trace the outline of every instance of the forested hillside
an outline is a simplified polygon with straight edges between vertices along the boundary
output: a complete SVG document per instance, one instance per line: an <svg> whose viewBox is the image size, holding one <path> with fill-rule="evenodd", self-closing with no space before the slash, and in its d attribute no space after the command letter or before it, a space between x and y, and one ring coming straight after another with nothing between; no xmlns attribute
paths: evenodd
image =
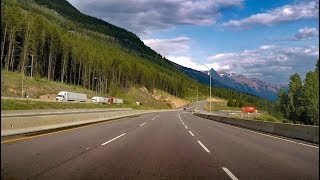
<svg viewBox="0 0 320 180"><path fill-rule="evenodd" d="M186 84L194 83L191 79L178 71L174 71L135 55L126 52L115 42L115 38L83 28L77 24L63 17L54 11L42 7L32 2L21 2L17 3L9 0L1 1L2 11L1 25L2 29L1 65L4 69L14 71L25 71L30 72L31 69L26 67L31 65L33 76L47 77L49 80L53 80L80 85L91 90L95 84L94 79L96 78L101 80L106 88L104 88L106 92L111 88L119 87L124 88L133 84L138 84L146 87L149 89L158 88L177 96L183 96L186 90Z"/></svg>
<svg viewBox="0 0 320 180"><path fill-rule="evenodd" d="M3 0L1 3L1 66L3 70L20 72L27 75L30 75L70 84L79 85L87 89L94 90L99 83L104 94L108 94L116 92L120 90L125 90L134 85L145 86L148 90L159 89L179 97L194 96L195 89L189 85L197 86L201 94L209 94L209 86L201 85L180 71L173 63L162 57L145 45L137 36L132 33L103 21L80 13L65 0L57 0L53 1L45 0L26 1L14 0ZM273 106L270 102L254 96L234 91L221 88L212 88L212 95L227 99L230 106L254 105L260 109L265 110L269 110Z"/></svg>
<svg viewBox="0 0 320 180"><path fill-rule="evenodd" d="M113 40L119 43L125 49L121 49L126 51L148 59L162 66L171 69L178 70L171 65L175 64L166 59L146 45L133 33L122 28L113 25L100 19L83 14L75 8L68 2L64 0L33 0L38 4L54 10L64 17L65 17L74 22L77 26L103 34L113 38Z"/></svg>

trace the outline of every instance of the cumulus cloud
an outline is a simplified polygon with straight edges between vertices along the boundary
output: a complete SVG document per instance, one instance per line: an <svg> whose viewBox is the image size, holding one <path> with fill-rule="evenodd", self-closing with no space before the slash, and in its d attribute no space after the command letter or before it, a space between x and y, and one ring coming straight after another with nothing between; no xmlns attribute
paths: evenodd
<svg viewBox="0 0 320 180"><path fill-rule="evenodd" d="M186 37L176 37L178 38L166 39L147 39L142 41L147 45L157 52L164 56L171 55L169 54L174 54L186 51L190 49L190 45L189 47L186 43L190 42L190 38Z"/></svg>
<svg viewBox="0 0 320 180"><path fill-rule="evenodd" d="M215 23L217 18L222 10L229 7L240 6L242 5L242 0L227 0L229 1L221 0L163 0L159 1L151 0L110 0L106 1L102 0L94 0L90 1L82 0L67 0L82 12L102 19L108 22L124 28L139 34L147 33L153 30L160 30L170 28L176 25L211 25Z"/></svg>
<svg viewBox="0 0 320 180"><path fill-rule="evenodd" d="M299 28L298 33L295 34L295 38L298 39L306 39L318 36L319 34L318 30L315 28L310 28L306 27L301 29L300 30Z"/></svg>
<svg viewBox="0 0 320 180"><path fill-rule="evenodd" d="M315 68L315 62L319 57L319 51L318 47L311 46L309 47L289 47L267 46L262 46L258 48L253 50L245 50L240 52L232 53L226 53L218 54L208 57L208 60L218 64L220 68L221 67L228 65L230 69L227 72L239 74L247 74L251 77L256 77L275 82L283 82L288 81L289 76L297 71L300 75L304 76L306 72Z"/></svg>
<svg viewBox="0 0 320 180"><path fill-rule="evenodd" d="M289 37L279 38L270 39L266 39L267 41L272 42L284 42L297 41L314 40L314 39L319 37L319 30L315 28L303 27L305 28L298 29L296 33L293 35Z"/></svg>
<svg viewBox="0 0 320 180"><path fill-rule="evenodd" d="M260 13L252 15L243 19L237 20L231 20L222 24L222 26L228 27L232 27L247 28L256 25L265 25L269 26L278 23L298 20L302 19L317 18L319 17L319 2L314 0L310 0L312 1L304 1L297 4L287 5L276 8L268 11L264 13Z"/></svg>

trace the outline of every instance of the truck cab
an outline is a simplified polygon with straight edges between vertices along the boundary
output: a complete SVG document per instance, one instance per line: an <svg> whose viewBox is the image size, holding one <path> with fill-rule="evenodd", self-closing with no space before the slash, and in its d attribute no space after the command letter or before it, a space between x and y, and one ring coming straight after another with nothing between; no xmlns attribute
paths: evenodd
<svg viewBox="0 0 320 180"><path fill-rule="evenodd" d="M67 92L63 91L62 91L60 92L59 92L57 97L56 98L57 101L64 101L66 98Z"/></svg>

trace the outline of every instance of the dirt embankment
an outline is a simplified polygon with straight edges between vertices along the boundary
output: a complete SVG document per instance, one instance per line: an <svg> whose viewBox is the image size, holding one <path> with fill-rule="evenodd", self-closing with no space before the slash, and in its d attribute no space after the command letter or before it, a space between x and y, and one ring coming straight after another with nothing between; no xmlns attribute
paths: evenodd
<svg viewBox="0 0 320 180"><path fill-rule="evenodd" d="M182 107L183 106L189 103L189 102L185 100L172 95L163 93L164 92L159 92L159 90L154 90L152 96L157 100L162 101L168 103L174 108Z"/></svg>
<svg viewBox="0 0 320 180"><path fill-rule="evenodd" d="M47 94L45 95L41 95L39 98L39 99L49 101L54 101L56 96L58 95L54 94Z"/></svg>

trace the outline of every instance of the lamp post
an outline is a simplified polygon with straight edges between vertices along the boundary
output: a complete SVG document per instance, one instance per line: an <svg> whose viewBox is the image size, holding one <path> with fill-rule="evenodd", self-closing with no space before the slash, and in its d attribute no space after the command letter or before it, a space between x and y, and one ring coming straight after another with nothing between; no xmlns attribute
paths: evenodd
<svg viewBox="0 0 320 180"><path fill-rule="evenodd" d="M210 105L210 115L211 113L211 72L210 71L211 69L205 65L203 66L207 67L209 71L208 74L210 77L210 101L209 99L210 103L209 101Z"/></svg>
<svg viewBox="0 0 320 180"><path fill-rule="evenodd" d="M99 93L100 91L99 95L100 93L99 100L101 97L101 82L100 78L95 77L94 80L99 80ZM101 101L98 102L101 104ZM96 90L97 91L97 87ZM97 94L97 92L95 93Z"/></svg>
<svg viewBox="0 0 320 180"><path fill-rule="evenodd" d="M32 66L27 66L23 68L22 77L22 93L21 95L22 99L24 95L23 92L24 94L23 87L24 77L24 73L26 68L31 67L32 69Z"/></svg>
<svg viewBox="0 0 320 180"><path fill-rule="evenodd" d="M197 90L197 102L198 100L198 87L194 86L195 85L190 85L191 87L195 87Z"/></svg>

